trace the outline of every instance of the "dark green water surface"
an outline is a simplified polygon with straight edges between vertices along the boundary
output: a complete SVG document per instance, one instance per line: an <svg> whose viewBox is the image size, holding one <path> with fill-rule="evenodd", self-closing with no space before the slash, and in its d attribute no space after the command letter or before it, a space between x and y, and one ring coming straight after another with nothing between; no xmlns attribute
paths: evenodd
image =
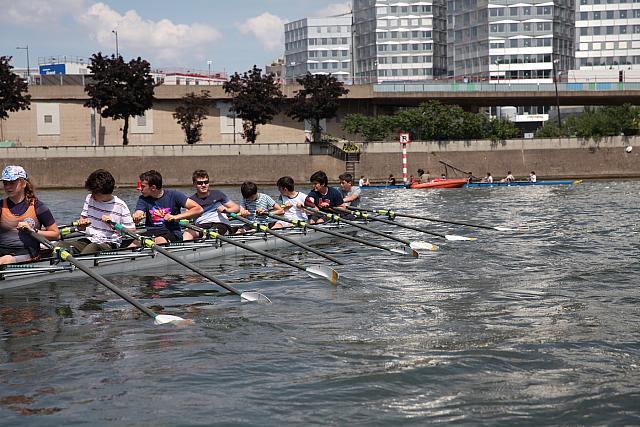
<svg viewBox="0 0 640 427"><path fill-rule="evenodd" d="M325 240L316 246L350 263L337 267L345 283L335 287L263 258L250 256L201 263L202 267L242 290L257 289L272 298L272 305L243 304L181 267L108 277L145 304L162 306L166 312L195 320L191 327L157 326L91 280L47 282L0 293L0 425L316 425L422 425L438 423L464 425L640 425L640 227L638 217L640 198L637 181L587 182L575 187L530 187L435 190L366 190L363 204L449 219L518 228L518 232L500 232L404 220L437 232L478 237L476 242L447 242L410 231L393 230L404 238L439 243L440 250L412 260L347 242ZM81 210L84 191L44 191L39 193L62 224L73 220ZM277 254L307 264L321 263L317 257L292 249ZM138 194L128 190L122 197L132 205ZM225 190L237 198L236 188Z"/></svg>

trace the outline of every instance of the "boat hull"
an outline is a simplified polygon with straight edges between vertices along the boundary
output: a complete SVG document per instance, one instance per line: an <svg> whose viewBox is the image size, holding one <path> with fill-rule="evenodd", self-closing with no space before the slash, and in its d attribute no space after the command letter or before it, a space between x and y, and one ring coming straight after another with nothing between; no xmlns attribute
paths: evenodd
<svg viewBox="0 0 640 427"><path fill-rule="evenodd" d="M156 270L177 265L174 261L150 249L131 250L108 252L92 255L81 255L74 257L84 264L89 266L97 273L101 275L110 275L152 270ZM38 283L87 277L85 273L75 268L69 263L62 261L55 263L49 260L25 265L11 265L0 271L0 291ZM206 240L201 242L185 242L181 244L174 244L164 247L179 257L191 263L220 258L241 256L254 253L240 248L229 243L212 240ZM231 237L236 241L254 248L268 251L294 247L293 245L283 240L267 234L260 234ZM298 242L307 243L329 238L336 239L327 234L313 230L303 231L293 229L286 232L287 236ZM356 229L350 226L327 225L333 230L343 233L353 234Z"/></svg>
<svg viewBox="0 0 640 427"><path fill-rule="evenodd" d="M557 185L563 186L579 184L582 180L550 180L548 181L538 181L534 182L524 181L500 182L487 183L485 182L479 182L467 183L464 187L500 187L523 186L534 186Z"/></svg>
<svg viewBox="0 0 640 427"><path fill-rule="evenodd" d="M426 189L449 188L458 188L462 187L467 183L467 179L436 179L426 183L415 183L410 186L411 189Z"/></svg>

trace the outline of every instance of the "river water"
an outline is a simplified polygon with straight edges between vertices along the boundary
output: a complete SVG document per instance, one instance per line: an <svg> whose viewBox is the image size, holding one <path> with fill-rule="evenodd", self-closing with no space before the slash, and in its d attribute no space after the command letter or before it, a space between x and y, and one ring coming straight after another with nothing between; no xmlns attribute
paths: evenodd
<svg viewBox="0 0 640 427"><path fill-rule="evenodd" d="M195 320L191 327L157 326L91 280L49 282L0 293L0 425L118 424L123 425L422 425L439 422L460 425L640 425L640 282L638 209L640 200L637 181L585 182L573 187L527 187L438 190L365 190L363 206L392 206L398 210L453 220L511 227L517 231L503 232L404 220L436 232L478 237L474 242L435 241L430 235L393 229L401 237L438 243L441 249L415 260L331 239L316 246L351 263L337 268L344 282L335 287L257 256L199 264L242 290L256 289L272 298L273 305L241 304L236 296L221 296L216 287L181 267L108 278L147 305L163 306L165 311ZM61 224L70 221L80 212L84 191L43 191L38 195L49 204ZM316 257L291 249L278 254L306 264L321 263ZM121 193L133 204L135 192ZM237 198L237 189L226 189Z"/></svg>

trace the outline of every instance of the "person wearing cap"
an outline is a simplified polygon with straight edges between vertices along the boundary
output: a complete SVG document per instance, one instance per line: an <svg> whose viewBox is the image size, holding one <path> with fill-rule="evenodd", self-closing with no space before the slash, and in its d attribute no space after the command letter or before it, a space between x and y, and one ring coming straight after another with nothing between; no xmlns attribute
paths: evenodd
<svg viewBox="0 0 640 427"><path fill-rule="evenodd" d="M30 236L29 231L34 231L49 240L57 240L60 236L58 228L54 218L48 207L36 198L33 186L29 179L25 170L20 166L11 165L4 168L1 176L6 197L2 201L2 206L0 212L0 265L12 263L29 261L38 257L40 246L39 242Z"/></svg>

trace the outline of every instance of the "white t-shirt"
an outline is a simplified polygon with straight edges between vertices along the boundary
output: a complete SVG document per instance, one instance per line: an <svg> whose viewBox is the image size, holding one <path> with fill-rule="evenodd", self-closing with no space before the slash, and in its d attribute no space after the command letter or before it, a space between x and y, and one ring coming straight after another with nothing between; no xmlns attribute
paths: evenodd
<svg viewBox="0 0 640 427"><path fill-rule="evenodd" d="M352 207L356 207L359 205L360 201L361 188L358 186L352 186L350 191L346 192L340 188L340 191L344 199L345 197L357 195L359 197L349 202L345 202L345 204Z"/></svg>
<svg viewBox="0 0 640 427"><path fill-rule="evenodd" d="M535 174L531 174L529 178L529 181L532 182L536 182L537 178Z"/></svg>
<svg viewBox="0 0 640 427"><path fill-rule="evenodd" d="M301 192L297 192L296 196L292 198L284 195L280 195L279 200L282 204L286 204L288 201L292 206L289 208L284 210L284 217L291 220L297 220L306 221L308 218L306 213L304 210L297 207L298 202L304 204L306 197L307 199L307 194Z"/></svg>
<svg viewBox="0 0 640 427"><path fill-rule="evenodd" d="M121 235L107 224L101 220L103 215L110 215L113 222L120 224L127 228L134 228L135 226L130 211L125 202L116 196L113 196L112 200L108 202L100 202L94 199L91 194L87 194L81 215L91 220L91 224L86 228L85 233L90 241L94 243L115 243L119 245L122 240Z"/></svg>
<svg viewBox="0 0 640 427"><path fill-rule="evenodd" d="M359 181L358 186L362 187L363 185L364 187L365 182L364 178L360 178Z"/></svg>

